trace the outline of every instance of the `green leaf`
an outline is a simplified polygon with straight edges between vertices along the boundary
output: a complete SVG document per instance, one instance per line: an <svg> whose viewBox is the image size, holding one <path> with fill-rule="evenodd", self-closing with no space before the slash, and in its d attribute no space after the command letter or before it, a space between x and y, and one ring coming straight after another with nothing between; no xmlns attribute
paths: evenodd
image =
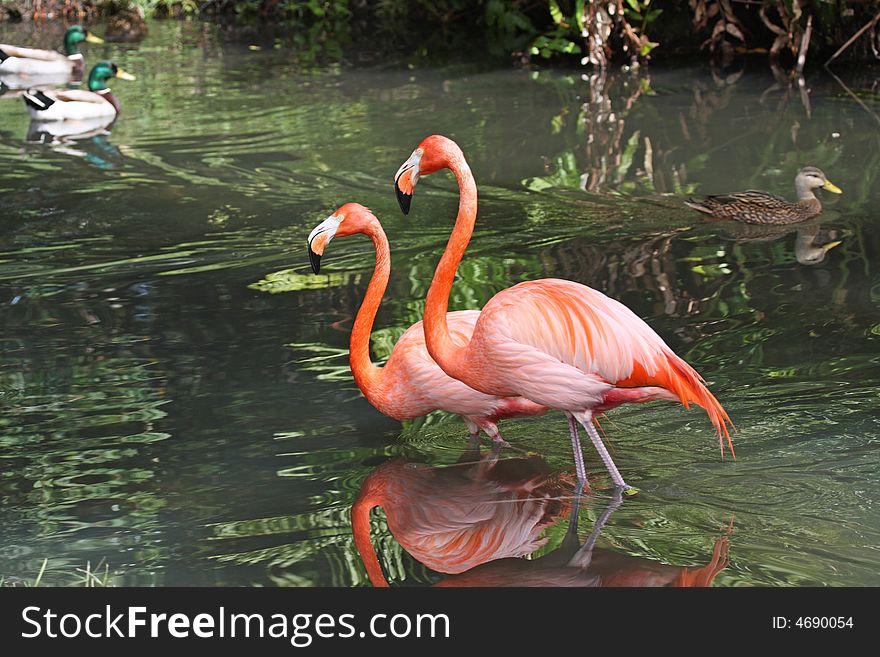
<svg viewBox="0 0 880 657"><path fill-rule="evenodd" d="M659 44L655 42L647 42L641 45L640 52L640 56L646 56Z"/></svg>
<svg viewBox="0 0 880 657"><path fill-rule="evenodd" d="M585 5L585 0L577 0L575 4L575 14L574 18L579 32L583 31L585 27L584 23Z"/></svg>
<svg viewBox="0 0 880 657"><path fill-rule="evenodd" d="M559 25L563 22L564 16L556 0L549 0L549 10L552 18L555 23Z"/></svg>
<svg viewBox="0 0 880 657"><path fill-rule="evenodd" d="M645 17L645 25L649 25L651 23L663 13L663 9L655 9L648 12Z"/></svg>
<svg viewBox="0 0 880 657"><path fill-rule="evenodd" d="M639 0L627 0L627 4L637 13L641 13L641 7L638 1Z"/></svg>
<svg viewBox="0 0 880 657"><path fill-rule="evenodd" d="M617 180L622 180L626 175L633 162L635 153L639 145L640 131L636 130L628 140L621 156L620 164L615 172Z"/></svg>

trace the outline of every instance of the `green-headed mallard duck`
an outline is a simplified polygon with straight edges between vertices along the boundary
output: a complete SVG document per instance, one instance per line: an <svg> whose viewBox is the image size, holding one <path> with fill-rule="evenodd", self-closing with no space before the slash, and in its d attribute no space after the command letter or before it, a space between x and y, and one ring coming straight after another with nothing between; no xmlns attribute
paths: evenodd
<svg viewBox="0 0 880 657"><path fill-rule="evenodd" d="M88 81L89 91L81 90L68 90L48 91L28 90L23 96L32 119L41 121L84 120L99 117L111 117L116 115L120 108L118 101L106 85L107 80L114 77L127 80L135 80L134 76L124 71L109 61L100 61L91 70Z"/></svg>
<svg viewBox="0 0 880 657"><path fill-rule="evenodd" d="M80 80L84 69L83 55L77 50L80 42L103 43L102 39L90 33L81 26L72 26L65 33L63 44L65 54L56 51L19 47L0 43L0 74L13 74L27 76L43 76L66 75Z"/></svg>
<svg viewBox="0 0 880 657"><path fill-rule="evenodd" d="M701 200L690 199L684 203L694 209L717 218L734 220L754 224L790 224L806 220L819 214L822 209L821 203L814 193L815 189L821 188L839 195L843 191L829 181L821 170L815 167L809 166L801 169L796 176L795 183L798 201L793 204L784 198L767 192L751 190L720 196L708 196Z"/></svg>

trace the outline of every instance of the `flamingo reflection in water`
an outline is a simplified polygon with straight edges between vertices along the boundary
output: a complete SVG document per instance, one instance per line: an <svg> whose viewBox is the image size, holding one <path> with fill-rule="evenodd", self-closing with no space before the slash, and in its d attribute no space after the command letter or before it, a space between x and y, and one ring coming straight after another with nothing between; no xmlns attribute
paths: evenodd
<svg viewBox="0 0 880 657"><path fill-rule="evenodd" d="M545 586L604 587L639 586L707 587L728 562L728 532L716 540L709 564L697 568L674 566L597 547L595 542L613 513L622 504L622 491L617 488L582 545L577 534L581 487L576 485L573 495L565 476L553 475L541 457L498 459L498 446L482 454L474 443L455 465L435 468L398 457L376 468L365 480L352 509L352 528L357 548L373 586L389 587L370 537L370 512L374 506L383 506L391 534L411 556L433 570L450 576L434 584L440 587ZM544 531L567 514L569 519L566 535L557 549L534 559L523 559L548 542Z"/></svg>

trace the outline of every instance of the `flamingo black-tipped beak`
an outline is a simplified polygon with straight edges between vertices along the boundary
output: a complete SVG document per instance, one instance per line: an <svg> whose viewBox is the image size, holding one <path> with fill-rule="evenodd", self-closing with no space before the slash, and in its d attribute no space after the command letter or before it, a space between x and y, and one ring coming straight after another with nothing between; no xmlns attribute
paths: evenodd
<svg viewBox="0 0 880 657"><path fill-rule="evenodd" d="M326 246L331 240L336 233L337 228L341 222L340 218L331 215L320 224L313 229L308 238L308 249L309 259L313 272L317 275L320 271L320 262Z"/></svg>
<svg viewBox="0 0 880 657"><path fill-rule="evenodd" d="M404 215L408 215L410 210L412 199L412 194L403 192L400 187L397 181L395 181L395 190L398 203L400 208Z"/></svg>
<svg viewBox="0 0 880 657"><path fill-rule="evenodd" d="M314 274L320 274L320 267L321 255L317 254L312 250L310 245L308 250L310 263Z"/></svg>
<svg viewBox="0 0 880 657"><path fill-rule="evenodd" d="M408 215L411 207L412 198L415 186L419 179L419 166L422 153L418 148L398 170L395 176L394 181L395 190L399 206L404 215Z"/></svg>

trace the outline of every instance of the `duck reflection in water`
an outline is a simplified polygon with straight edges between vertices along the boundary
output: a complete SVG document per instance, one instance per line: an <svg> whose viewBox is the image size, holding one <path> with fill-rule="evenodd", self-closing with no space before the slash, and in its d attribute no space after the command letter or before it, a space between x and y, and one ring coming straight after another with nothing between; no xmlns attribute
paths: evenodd
<svg viewBox="0 0 880 657"><path fill-rule="evenodd" d="M828 252L842 243L841 231L834 229L827 230L822 228L819 223L806 223L795 228L794 255L797 263L806 266L814 266L824 262ZM784 226L763 226L743 224L734 224L726 231L731 238L738 243L759 242L771 243L784 238L791 233L794 227Z"/></svg>
<svg viewBox="0 0 880 657"><path fill-rule="evenodd" d="M797 231L794 250L796 260L799 264L806 265L814 265L821 264L830 250L840 245L842 241L837 239L833 239L836 235L836 230L832 235L832 240L822 242L822 234L820 231L820 226L817 224L811 226L803 227Z"/></svg>
<svg viewBox="0 0 880 657"><path fill-rule="evenodd" d="M370 509L382 505L391 534L412 557L435 571L449 575L434 586L447 587L556 586L609 587L632 586L658 587L663 586L686 587L709 586L728 561L728 536L717 539L710 562L701 568L672 566L595 546L601 531L622 501L619 493L608 502L582 546L577 533L581 490L572 491L564 476L550 474L549 465L539 457L499 459L498 447L482 455L474 444L455 465L436 468L399 458L383 463L366 478L352 509L352 528L356 545L373 586L388 587L370 536ZM545 530L568 514L568 528L560 547L535 559L523 559L546 543Z"/></svg>
<svg viewBox="0 0 880 657"><path fill-rule="evenodd" d="M25 140L30 144L41 144L49 147L55 152L79 158L100 169L114 169L122 162L123 155L119 148L111 143L108 139L116 117L97 117L73 121L44 122L31 120Z"/></svg>

